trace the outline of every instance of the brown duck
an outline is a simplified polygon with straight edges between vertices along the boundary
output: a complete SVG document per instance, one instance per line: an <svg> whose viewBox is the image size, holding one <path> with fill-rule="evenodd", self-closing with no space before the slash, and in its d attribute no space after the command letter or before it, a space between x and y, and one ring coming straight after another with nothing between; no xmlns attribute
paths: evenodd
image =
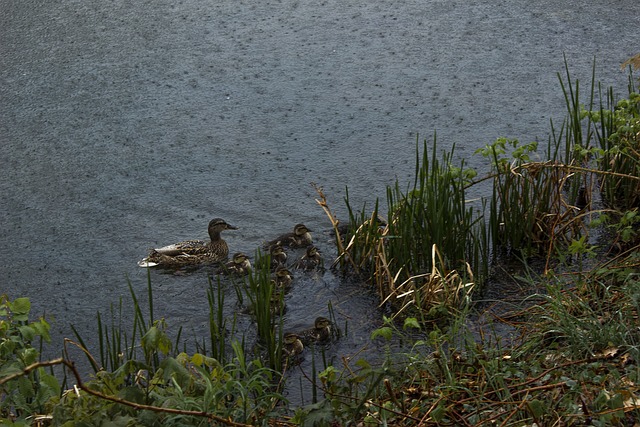
<svg viewBox="0 0 640 427"><path fill-rule="evenodd" d="M231 260L222 266L217 273L229 275L244 276L250 273L252 268L251 263L247 255L241 252L238 252L233 255Z"/></svg>
<svg viewBox="0 0 640 427"><path fill-rule="evenodd" d="M314 327L303 331L298 334L303 345L308 345L311 343L328 341L331 337L331 321L324 317L317 317L314 322Z"/></svg>
<svg viewBox="0 0 640 427"><path fill-rule="evenodd" d="M322 257L318 249L313 245L307 247L304 255L291 266L295 269L310 270L314 270L322 267L323 261Z"/></svg>
<svg viewBox="0 0 640 427"><path fill-rule="evenodd" d="M265 248L271 249L274 245L279 245L283 247L299 248L308 246L312 244L311 230L303 224L299 223L294 226L293 232L284 234L266 243Z"/></svg>
<svg viewBox="0 0 640 427"><path fill-rule="evenodd" d="M238 228L231 225L221 218L215 218L210 221L208 228L208 232L211 240L207 242L200 240L189 240L151 250L148 256L137 264L141 267L153 267L176 268L193 265L219 263L227 260L229 251L227 243L220 236L221 232L225 230L234 230Z"/></svg>

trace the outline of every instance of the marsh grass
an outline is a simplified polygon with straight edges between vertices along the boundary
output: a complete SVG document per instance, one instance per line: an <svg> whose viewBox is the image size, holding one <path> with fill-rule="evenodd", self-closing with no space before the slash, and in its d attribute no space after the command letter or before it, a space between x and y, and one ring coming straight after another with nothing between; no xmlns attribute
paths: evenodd
<svg viewBox="0 0 640 427"><path fill-rule="evenodd" d="M220 276L216 276L214 286L214 279L209 275L208 280L207 298L209 311L208 315L209 337L209 347L208 349L203 337L202 344L195 346L198 352L209 355L224 364L228 359L230 351L228 347L230 341L235 336L236 324L236 314L234 313L231 325L229 325L228 318L225 314L225 289L221 281Z"/></svg>
<svg viewBox="0 0 640 427"><path fill-rule="evenodd" d="M467 205L465 190L475 172L465 168L464 161L453 167L453 152L443 152L440 159L434 135L433 145L429 147L425 139L420 155L420 143L416 143L416 173L413 186L403 191L398 184L387 189L387 209L389 218L385 219L379 212L379 203L376 199L372 215L366 216L364 208L357 214L350 205L347 194L345 201L349 212L349 225L340 235L340 229L336 227L339 255L337 263L366 277L374 284L383 303L390 303L398 313L415 309L424 317L433 316L438 311L445 312L467 302L476 280L481 280L487 274L488 242L481 209ZM329 216L333 217L326 204L326 199L320 191L322 205Z"/></svg>
<svg viewBox="0 0 640 427"><path fill-rule="evenodd" d="M630 92L630 99L615 103L611 89L603 93L601 86L596 87L594 74L584 103L581 82L572 79L565 59L565 76L558 74L568 116L558 129L551 121L551 136L540 154L538 142L522 143L515 139L501 138L476 151L490 162L490 171L485 177L475 180L476 172L465 167L464 160L454 167L455 147L438 154L435 136L432 144L416 145L416 164L413 184L403 191L398 183L387 188L386 220L377 198L370 216L365 208L356 212L350 204L347 190L345 200L349 216L348 226L340 228L321 191L319 203L330 218L337 234L336 243L339 255L334 265L363 276L376 288L382 301L391 305L398 314L414 307L423 318L454 311L468 301L472 291L483 284L488 276L491 262L507 257L526 261L532 258L545 259L545 271L550 271L559 260L566 261L575 255L578 259L589 250L590 232L600 214L609 213L599 223L611 221L624 250L640 242L640 233L632 231L640 222L640 217L623 209L637 209L640 199L640 96ZM493 184L491 195L471 205L466 196L469 188L488 180ZM610 209L596 211L594 203L601 193Z"/></svg>

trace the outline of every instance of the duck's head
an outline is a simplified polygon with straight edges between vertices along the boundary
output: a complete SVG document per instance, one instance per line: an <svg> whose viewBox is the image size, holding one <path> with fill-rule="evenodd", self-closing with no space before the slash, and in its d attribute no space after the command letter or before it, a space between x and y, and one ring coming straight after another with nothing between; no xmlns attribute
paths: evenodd
<svg viewBox="0 0 640 427"><path fill-rule="evenodd" d="M297 236L302 236L309 232L313 231L304 225L305 224L299 223L294 226L294 234Z"/></svg>
<svg viewBox="0 0 640 427"><path fill-rule="evenodd" d="M329 328L331 325L331 321L328 319L324 317L317 317L315 320L314 325L315 329L321 330L322 329Z"/></svg>
<svg viewBox="0 0 640 427"><path fill-rule="evenodd" d="M280 258L284 257L286 259L287 256L285 251L281 244L274 244L270 249L270 254L272 258Z"/></svg>
<svg viewBox="0 0 640 427"><path fill-rule="evenodd" d="M248 259L248 256L245 254L241 252L238 252L233 255L232 260L235 265L241 265L245 263Z"/></svg>
<svg viewBox="0 0 640 427"><path fill-rule="evenodd" d="M285 333L283 337L283 343L286 345L290 345L295 344L300 341L300 339L298 335L294 333Z"/></svg>
<svg viewBox="0 0 640 427"><path fill-rule="evenodd" d="M283 279L291 276L291 273L286 266L281 265L277 267L275 271L275 275L277 279Z"/></svg>
<svg viewBox="0 0 640 427"><path fill-rule="evenodd" d="M312 246L307 247L306 252L307 259L308 258L313 258L319 255L319 253L318 248L312 245Z"/></svg>
<svg viewBox="0 0 640 427"><path fill-rule="evenodd" d="M303 352L304 348L304 345L297 334L293 333L286 333L283 337L283 352L288 356L295 356Z"/></svg>
<svg viewBox="0 0 640 427"><path fill-rule="evenodd" d="M218 235L221 231L228 230L235 230L238 228L229 224L224 220L220 218L215 218L210 221L208 227L208 231L210 235Z"/></svg>

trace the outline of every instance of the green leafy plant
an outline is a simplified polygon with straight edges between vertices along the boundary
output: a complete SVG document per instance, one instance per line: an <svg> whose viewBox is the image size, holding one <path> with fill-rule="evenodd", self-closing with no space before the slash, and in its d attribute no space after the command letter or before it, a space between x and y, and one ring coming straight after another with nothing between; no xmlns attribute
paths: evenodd
<svg viewBox="0 0 640 427"><path fill-rule="evenodd" d="M23 372L27 370L29 374L17 376L10 381L0 382L0 418L6 421L24 421L27 417L50 412L52 405L52 399L59 396L61 388L55 376L41 367L34 369L29 368L39 361L40 351L31 344L36 340L50 342L50 325L43 317L30 323L29 319L31 304L28 298L20 298L10 301L6 295L1 295L0 300L0 380Z"/></svg>

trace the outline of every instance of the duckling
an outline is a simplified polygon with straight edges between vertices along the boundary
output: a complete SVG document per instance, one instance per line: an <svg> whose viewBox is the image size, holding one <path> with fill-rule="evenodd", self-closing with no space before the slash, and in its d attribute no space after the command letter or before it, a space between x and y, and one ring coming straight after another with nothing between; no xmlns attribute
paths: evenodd
<svg viewBox="0 0 640 427"><path fill-rule="evenodd" d="M284 234L273 240L266 243L265 248L270 248L275 245L280 245L284 247L299 248L308 246L312 244L312 238L310 233L312 230L308 228L303 224L299 223L294 226L293 232Z"/></svg>
<svg viewBox="0 0 640 427"><path fill-rule="evenodd" d="M271 270L274 271L277 267L286 265L286 261L288 256L283 247L279 244L275 244L270 248Z"/></svg>
<svg viewBox="0 0 640 427"><path fill-rule="evenodd" d="M250 261L247 255L241 252L238 252L233 255L232 260L228 262L218 270L218 273L223 274L242 276L246 275L250 273L252 268Z"/></svg>
<svg viewBox="0 0 640 427"><path fill-rule="evenodd" d="M314 327L309 329L305 330L298 334L303 345L308 345L314 342L321 342L329 340L331 336L331 321L324 317L317 317L314 323Z"/></svg>
<svg viewBox="0 0 640 427"><path fill-rule="evenodd" d="M283 342L282 346L283 356L288 357L293 357L302 353L304 349L304 345L297 334L293 333L286 333L283 337Z"/></svg>
<svg viewBox="0 0 640 427"><path fill-rule="evenodd" d="M283 291L274 289L272 292L269 302L269 310L272 316L278 316L286 314L287 308ZM246 307L243 311L245 314L255 315L257 307L254 302Z"/></svg>
<svg viewBox="0 0 640 427"><path fill-rule="evenodd" d="M319 267L322 267L323 261L319 250L313 245L307 247L305 254L298 260L293 264L292 268L306 270L313 270Z"/></svg>
<svg viewBox="0 0 640 427"><path fill-rule="evenodd" d="M284 291L274 290L272 293L270 301L270 307L269 309L272 316L278 316L286 314L287 309L284 297Z"/></svg>
<svg viewBox="0 0 640 427"><path fill-rule="evenodd" d="M280 290L287 291L290 289L293 279L293 277L287 267L281 265L281 266L277 267L275 271L274 276L271 281L275 289Z"/></svg>
<svg viewBox="0 0 640 427"><path fill-rule="evenodd" d="M184 266L213 263L218 263L226 260L228 256L228 244L220 237L220 233L225 230L235 230L238 228L231 225L221 218L216 218L209 221L208 231L210 238L209 242L198 240L191 240L182 242L151 250L148 256L137 264L141 267L153 267L176 268Z"/></svg>

